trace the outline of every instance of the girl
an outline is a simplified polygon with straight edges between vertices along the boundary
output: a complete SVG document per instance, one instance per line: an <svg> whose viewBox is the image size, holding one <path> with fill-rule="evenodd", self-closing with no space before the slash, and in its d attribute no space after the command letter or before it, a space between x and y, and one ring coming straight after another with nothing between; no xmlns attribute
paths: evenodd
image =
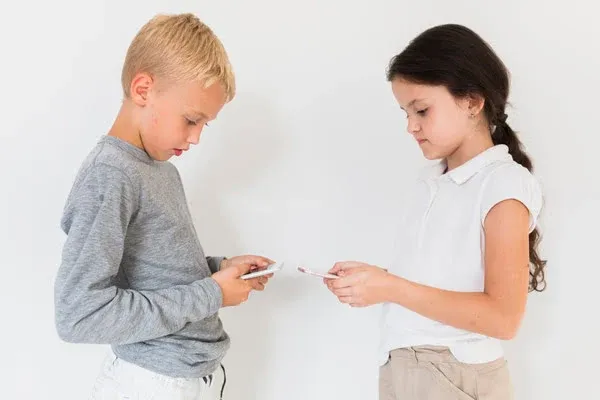
<svg viewBox="0 0 600 400"><path fill-rule="evenodd" d="M388 72L394 96L407 115L408 129L427 159L443 160L425 172L408 194L393 265L386 269L359 262L339 262L329 271L342 277L324 281L341 302L358 308L383 302L379 396L380 400L512 399L512 388L500 341L514 338L524 313L528 291L544 289L544 262L538 255L536 222L542 206L542 192L531 172L532 164L515 133L508 124L505 109L509 92L508 72L502 62L484 40L465 26L450 24L429 28L413 40L404 51L392 59Z"/></svg>

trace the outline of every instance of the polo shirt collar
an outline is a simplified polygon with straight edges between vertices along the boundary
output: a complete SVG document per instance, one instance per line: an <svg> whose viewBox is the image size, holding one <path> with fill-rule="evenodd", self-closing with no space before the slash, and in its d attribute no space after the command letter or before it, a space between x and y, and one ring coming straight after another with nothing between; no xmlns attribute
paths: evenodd
<svg viewBox="0 0 600 400"><path fill-rule="evenodd" d="M446 176L457 184L461 185L491 164L500 161L508 161L512 160L512 157L508 151L508 146L502 144L496 145L484 151L460 166L444 174L446 167L446 160L440 162L437 167L438 176Z"/></svg>

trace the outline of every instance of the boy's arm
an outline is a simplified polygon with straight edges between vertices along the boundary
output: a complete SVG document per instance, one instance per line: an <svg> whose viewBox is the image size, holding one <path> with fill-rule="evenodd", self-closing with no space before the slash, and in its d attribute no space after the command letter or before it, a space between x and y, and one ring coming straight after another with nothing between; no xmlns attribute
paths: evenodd
<svg viewBox="0 0 600 400"><path fill-rule="evenodd" d="M207 262L210 270L213 275L215 273L221 270L221 263L227 258L225 257L214 257L208 256L210 257L206 257Z"/></svg>
<svg viewBox="0 0 600 400"><path fill-rule="evenodd" d="M179 331L188 323L201 320L217 312L222 304L222 292L215 280L209 277L192 283L156 290L135 290L118 288L115 283L122 257L127 228L138 206L139 194L127 176L117 168L100 164L92 167L65 210L63 228L68 235L63 251L63 258L55 283L55 320L58 333L63 340L71 342L121 344L137 342L164 336Z"/></svg>

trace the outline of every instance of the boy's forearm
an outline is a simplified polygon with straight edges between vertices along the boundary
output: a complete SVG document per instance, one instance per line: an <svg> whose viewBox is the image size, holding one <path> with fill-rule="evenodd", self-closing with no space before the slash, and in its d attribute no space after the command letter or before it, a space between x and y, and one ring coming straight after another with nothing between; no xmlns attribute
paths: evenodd
<svg viewBox="0 0 600 400"><path fill-rule="evenodd" d="M138 342L168 335L181 330L187 323L199 321L217 312L222 304L222 296L220 288L212 278L206 278L192 283L159 290L138 291L111 286L89 290L82 290L83 284L73 288L72 292L67 288L57 294L56 309L56 325L60 338L69 342L107 344L124 344Z"/></svg>

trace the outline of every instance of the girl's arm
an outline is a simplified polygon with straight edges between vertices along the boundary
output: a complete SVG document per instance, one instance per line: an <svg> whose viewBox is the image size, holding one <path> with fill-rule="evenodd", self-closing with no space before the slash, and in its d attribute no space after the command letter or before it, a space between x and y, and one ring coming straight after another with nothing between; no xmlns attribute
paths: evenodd
<svg viewBox="0 0 600 400"><path fill-rule="evenodd" d="M344 302L356 306L364 306L382 302L393 302L429 318L457 328L463 329L501 339L511 339L517 331L524 313L528 291L529 273L529 210L518 200L505 200L494 206L488 214L484 222L485 238L485 287L483 293L469 293L444 290L415 283L391 274L379 268L360 263L349 262L336 264L330 272L339 273L344 277L327 281L329 288Z"/></svg>

